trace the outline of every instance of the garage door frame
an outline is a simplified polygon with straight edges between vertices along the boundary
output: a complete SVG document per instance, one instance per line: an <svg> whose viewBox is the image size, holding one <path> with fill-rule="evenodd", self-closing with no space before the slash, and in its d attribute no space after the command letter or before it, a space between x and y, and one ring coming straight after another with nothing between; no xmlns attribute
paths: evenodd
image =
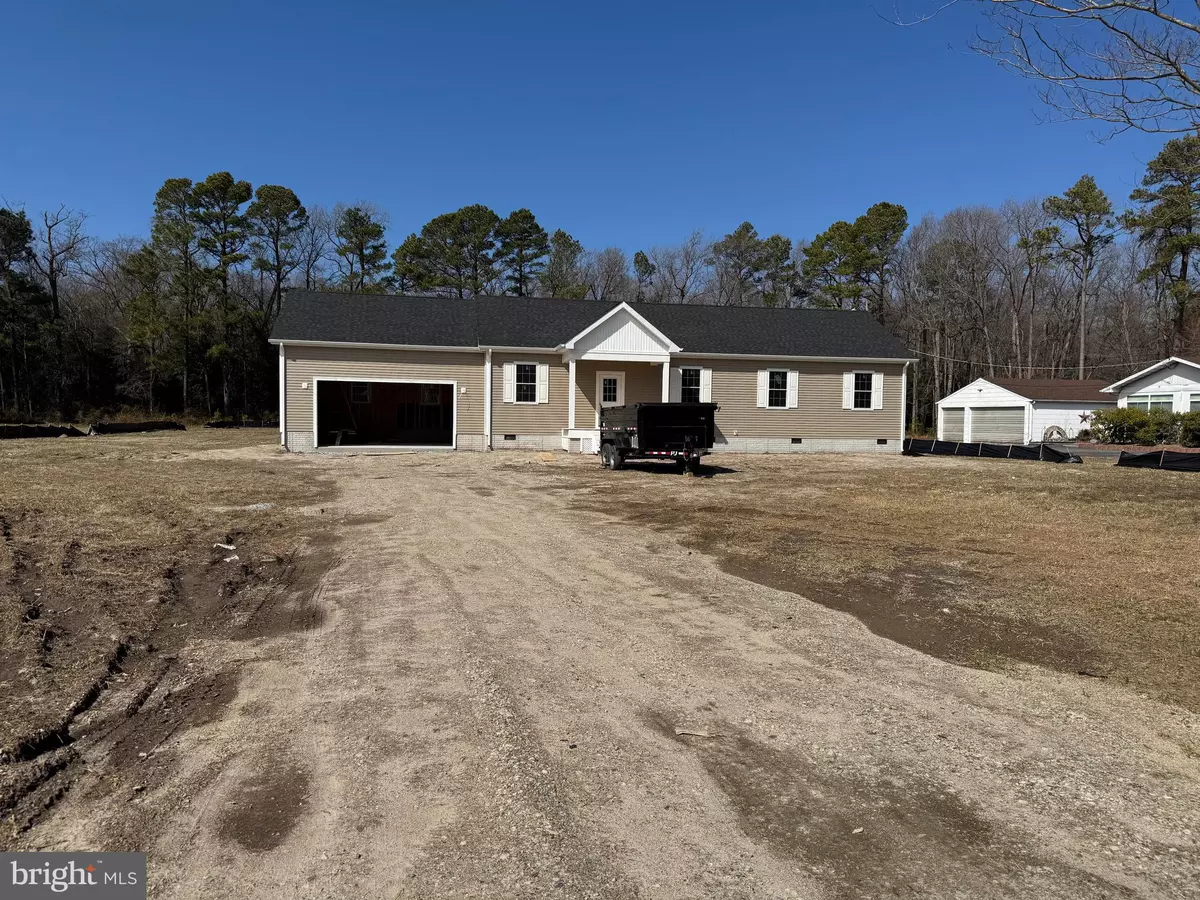
<svg viewBox="0 0 1200 900"><path fill-rule="evenodd" d="M458 383L456 380L434 379L322 376L313 378L312 388L313 396L313 449L323 449L319 443L318 409L319 386L320 382L353 383L413 384L449 385L452 387L452 412L451 441L449 445L342 445L349 447L368 447L373 450L457 450Z"/></svg>
<svg viewBox="0 0 1200 900"><path fill-rule="evenodd" d="M965 439L972 442L986 442L1008 444L1026 444L1025 436L1028 430L1029 407L1027 405L985 406L971 407L965 427ZM1018 432L1014 438L994 435L984 436L977 433L977 420L982 415L1002 412L1009 413L1016 412L1020 414L1020 423L1007 422L1010 426L1016 425Z"/></svg>

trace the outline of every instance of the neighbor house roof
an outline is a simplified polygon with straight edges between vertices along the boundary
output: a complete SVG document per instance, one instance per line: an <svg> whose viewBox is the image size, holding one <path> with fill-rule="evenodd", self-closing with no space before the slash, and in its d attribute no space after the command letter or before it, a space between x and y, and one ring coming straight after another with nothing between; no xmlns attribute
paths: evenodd
<svg viewBox="0 0 1200 900"><path fill-rule="evenodd" d="M558 349L620 303L542 298L484 297L465 299L427 296L358 294L288 290L270 340L277 343L308 342L412 346L541 348ZM907 348L866 312L821 309L785 309L649 303L630 306L686 353L878 359L909 359Z"/></svg>
<svg viewBox="0 0 1200 900"><path fill-rule="evenodd" d="M1123 386L1161 369L1172 368L1180 364L1188 365L1200 369L1200 363L1177 357L1170 357L1135 373L1119 381L1106 386L1103 390L1107 393L1116 392Z"/></svg>
<svg viewBox="0 0 1200 900"><path fill-rule="evenodd" d="M1021 379L986 377L987 381L1029 400L1040 401L1075 402L1094 402L1113 403L1113 398L1103 395L1102 390L1107 382L1097 379L1084 380L1066 379Z"/></svg>

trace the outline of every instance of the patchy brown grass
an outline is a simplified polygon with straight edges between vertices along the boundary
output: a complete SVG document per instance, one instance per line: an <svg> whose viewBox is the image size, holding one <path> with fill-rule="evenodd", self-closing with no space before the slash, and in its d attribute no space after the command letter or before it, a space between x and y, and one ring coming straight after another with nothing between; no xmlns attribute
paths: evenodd
<svg viewBox="0 0 1200 900"><path fill-rule="evenodd" d="M296 576L296 550L307 538L306 517L295 514L331 491L302 461L274 456L271 447L278 435L270 430L191 431L87 438L0 441L0 643L0 817L19 828L66 789L76 739L101 730L142 747L135 715L170 670L175 653L187 640L265 632L308 621L306 611L285 605L275 590ZM115 722L86 722L90 710L118 688L131 695ZM177 702L179 724L157 722L156 728L177 727L193 713ZM213 547L215 542L236 545L235 552Z"/></svg>
<svg viewBox="0 0 1200 900"><path fill-rule="evenodd" d="M684 479L647 464L621 473L577 471L556 488L582 493L589 506L673 532L689 545L716 555L731 572L855 614L876 632L945 659L991 669L1016 659L1074 673L1119 679L1161 699L1200 710L1200 655L1194 651L1200 628L1200 556L1196 545L1200 513L1200 478L1194 474L1122 469L1091 459L1083 466L984 460L814 455L797 457L718 456L714 478Z"/></svg>

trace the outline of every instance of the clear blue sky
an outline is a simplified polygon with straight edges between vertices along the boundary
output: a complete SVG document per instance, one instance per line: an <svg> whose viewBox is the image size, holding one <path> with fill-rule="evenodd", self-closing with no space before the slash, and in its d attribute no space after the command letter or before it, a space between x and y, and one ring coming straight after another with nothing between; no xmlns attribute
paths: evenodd
<svg viewBox="0 0 1200 900"><path fill-rule="evenodd" d="M527 205L547 228L565 227L587 246L636 248L678 241L696 227L716 237L749 218L761 232L806 237L881 200L903 203L914 221L925 212L1060 192L1088 171L1122 204L1162 139L1128 135L1102 145L1085 124L1038 124L1041 108L1032 87L963 49L980 15L968 6L920 27L901 29L881 19L872 0L793 0L775 3L671 2L339 2L52 2L8 4L4 29L9 88L0 120L0 198L33 211L62 203L87 211L93 234L145 234L154 193L166 177L200 178L226 168L245 180L291 186L305 203L370 200L390 213L392 245L436 214L481 201L502 214Z"/></svg>

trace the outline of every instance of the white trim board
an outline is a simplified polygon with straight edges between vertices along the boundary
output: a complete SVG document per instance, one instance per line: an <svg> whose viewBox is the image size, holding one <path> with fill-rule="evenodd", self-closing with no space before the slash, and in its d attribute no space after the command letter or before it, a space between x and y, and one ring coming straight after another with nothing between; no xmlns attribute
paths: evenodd
<svg viewBox="0 0 1200 900"><path fill-rule="evenodd" d="M324 347L342 347L368 349L433 351L442 352L483 353L485 348L477 346L408 345L404 344L371 343L336 341L321 341L282 339L270 339L269 343L291 346ZM552 350L544 350L539 352L555 352Z"/></svg>
<svg viewBox="0 0 1200 900"><path fill-rule="evenodd" d="M733 359L775 361L803 361L857 364L901 364L917 362L914 358L810 356L775 355L767 354L739 354L690 351L673 352L672 359Z"/></svg>
<svg viewBox="0 0 1200 900"><path fill-rule="evenodd" d="M489 349L498 352L552 354L562 353L567 349L564 344L556 347L507 347L495 345L461 346L439 345L426 345L283 339L271 338L269 344L303 347L342 347L368 349L430 351L464 353L482 353ZM671 349L672 358L706 359L784 360L863 364L900 364L917 362L916 358L856 357L722 353ZM642 359L627 355L623 361L644 361L657 362L664 354ZM672 347L676 346L666 338Z"/></svg>
<svg viewBox="0 0 1200 900"><path fill-rule="evenodd" d="M313 430L313 450L341 448L322 447L319 443L318 420L319 382L348 383L426 384L452 385L452 410L451 443L446 445L340 445L347 448L357 447L383 449L440 450L457 450L457 425L459 394L457 380L380 378L364 377L344 377L316 376L312 378Z"/></svg>

